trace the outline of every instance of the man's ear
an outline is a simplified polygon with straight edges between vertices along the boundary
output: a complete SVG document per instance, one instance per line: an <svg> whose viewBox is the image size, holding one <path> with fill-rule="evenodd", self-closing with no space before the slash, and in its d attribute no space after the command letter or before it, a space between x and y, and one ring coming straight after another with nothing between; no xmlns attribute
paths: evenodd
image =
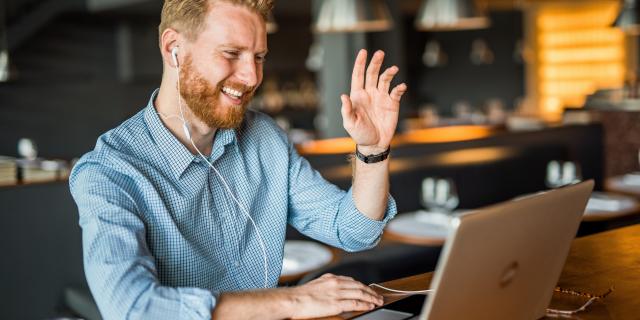
<svg viewBox="0 0 640 320"><path fill-rule="evenodd" d="M175 29L171 28L166 28L162 33L160 37L160 49L163 60L163 64L176 68L178 67L179 61L178 57L176 55L176 60L175 62L172 52L174 52L174 48L180 48L181 36Z"/></svg>

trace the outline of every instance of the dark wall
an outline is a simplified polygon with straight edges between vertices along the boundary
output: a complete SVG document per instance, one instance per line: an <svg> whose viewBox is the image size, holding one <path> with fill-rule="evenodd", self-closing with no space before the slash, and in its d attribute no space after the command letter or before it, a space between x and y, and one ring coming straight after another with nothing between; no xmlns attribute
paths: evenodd
<svg viewBox="0 0 640 320"><path fill-rule="evenodd" d="M0 197L2 205L0 212L0 251L4 255L0 264L0 302L2 319L46 319L54 316L61 305L62 294L64 287L79 286L85 283L82 261L81 235L76 208L68 191L67 182L57 182L47 184L6 188L0 188Z"/></svg>
<svg viewBox="0 0 640 320"><path fill-rule="evenodd" d="M16 141L23 136L35 139L42 156L70 159L81 155L92 148L99 134L116 125L139 110L145 103L149 93L157 84L157 80L143 80L127 83L118 80L116 21L112 19L78 14L71 14L60 17L38 32L36 36L16 49L11 55L14 77L12 81L0 84L0 154L16 155ZM148 55L146 60L160 67L158 54Z"/></svg>
<svg viewBox="0 0 640 320"><path fill-rule="evenodd" d="M12 82L0 83L0 155L17 155L16 147L18 139L25 137L34 139L39 147L40 155L44 157L70 159L77 157L92 149L98 136L137 112L146 105L150 94L160 83L162 64L157 42L157 26L159 19L159 12L155 15L118 15L113 13L99 15L79 12L59 16L11 53L13 76ZM280 30L269 37L270 52L265 67L265 76L275 76L282 80L295 79L305 74L304 63L311 43L310 16L285 16L278 19ZM123 42L128 42L130 51L123 51Z"/></svg>
<svg viewBox="0 0 640 320"><path fill-rule="evenodd" d="M409 77L412 88L411 92L417 104L432 103L436 105L440 113L451 114L451 108L454 103L465 100L477 107L485 103L487 99L500 98L508 108L512 107L515 99L524 95L524 65L513 57L517 41L523 37L522 14L518 11L499 11L490 13L491 25L489 29L440 32L417 32L413 26L414 16L404 16L406 52ZM421 60L425 45L429 40L437 40L448 57L447 65L439 67L426 67ZM472 43L477 37L487 41L494 54L494 63L487 65L474 65L469 58Z"/></svg>

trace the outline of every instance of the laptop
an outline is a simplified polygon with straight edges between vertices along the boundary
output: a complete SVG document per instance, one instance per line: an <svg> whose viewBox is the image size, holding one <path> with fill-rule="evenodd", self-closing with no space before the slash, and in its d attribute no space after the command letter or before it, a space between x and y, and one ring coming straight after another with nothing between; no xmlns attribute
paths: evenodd
<svg viewBox="0 0 640 320"><path fill-rule="evenodd" d="M430 287L433 291L426 296L416 295L408 297L355 318L359 320L389 320L418 319L423 320L462 319L538 319L545 315L573 240L577 231L594 184L590 179L581 183L523 197L467 213L455 218L443 248Z"/></svg>

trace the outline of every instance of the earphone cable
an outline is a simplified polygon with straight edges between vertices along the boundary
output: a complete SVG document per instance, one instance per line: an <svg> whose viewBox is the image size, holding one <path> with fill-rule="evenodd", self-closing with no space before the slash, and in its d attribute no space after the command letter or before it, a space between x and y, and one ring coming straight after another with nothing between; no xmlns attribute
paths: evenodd
<svg viewBox="0 0 640 320"><path fill-rule="evenodd" d="M368 286L373 287L377 287L387 291L402 294L422 294L426 295L434 291L432 289L426 290L407 291L403 290L399 290L385 287L376 283L372 283Z"/></svg>
<svg viewBox="0 0 640 320"><path fill-rule="evenodd" d="M178 97L178 103L180 114L180 116L174 115L168 117L178 117L183 123L183 128L185 129L185 133L191 144L200 156L216 174L223 184L227 192L250 221L255 230L258 237L258 241L261 247L263 253L264 269L264 288L268 288L268 265L266 247L262 236L254 220L244 206L236 197L231 190L228 184L224 178L208 159L206 158L195 144L189 132L188 125L184 115L181 98L180 97L181 92L180 73L180 66L176 63ZM162 117L162 114L158 112Z"/></svg>
<svg viewBox="0 0 640 320"><path fill-rule="evenodd" d="M235 196L228 185L226 181L216 168L211 164L196 146L192 139L190 137L191 144L196 150L200 156L209 166L216 174L221 181L222 181L225 188L228 193L247 217L250 221L256 231L258 237L259 243L263 252L264 263L265 271L265 279L264 288L268 288L268 268L266 248L264 243L263 238L254 220L250 215L247 210L244 206Z"/></svg>

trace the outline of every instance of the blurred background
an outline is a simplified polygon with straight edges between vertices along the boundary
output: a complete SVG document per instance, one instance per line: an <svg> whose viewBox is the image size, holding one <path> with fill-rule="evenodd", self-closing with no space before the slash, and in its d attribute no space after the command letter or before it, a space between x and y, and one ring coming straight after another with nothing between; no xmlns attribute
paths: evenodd
<svg viewBox="0 0 640 320"><path fill-rule="evenodd" d="M302 283L325 271L348 273L365 282L382 281L434 269L450 216L501 201L586 179L595 179L596 189L578 236L638 223L639 205L640 94L638 83L638 4L631 0L278 0L269 24L268 50L264 81L250 107L273 116L308 160L329 180L346 189L351 185L351 170L345 157L355 149L342 126L339 95L348 92L353 61L359 48L386 51L385 66L398 65L401 71L394 83L406 82L410 91L403 97L397 133L392 145L391 190L399 207L398 223L390 225L378 249L351 255L325 247L289 229L281 285ZM66 177L75 160L93 148L98 136L144 108L152 91L159 86L162 69L157 30L162 4L161 0L0 0L0 220L0 316L4 319L44 319L62 317L100 318L87 290L82 269L81 239L77 211L68 191ZM416 264L402 263L413 257Z"/></svg>

